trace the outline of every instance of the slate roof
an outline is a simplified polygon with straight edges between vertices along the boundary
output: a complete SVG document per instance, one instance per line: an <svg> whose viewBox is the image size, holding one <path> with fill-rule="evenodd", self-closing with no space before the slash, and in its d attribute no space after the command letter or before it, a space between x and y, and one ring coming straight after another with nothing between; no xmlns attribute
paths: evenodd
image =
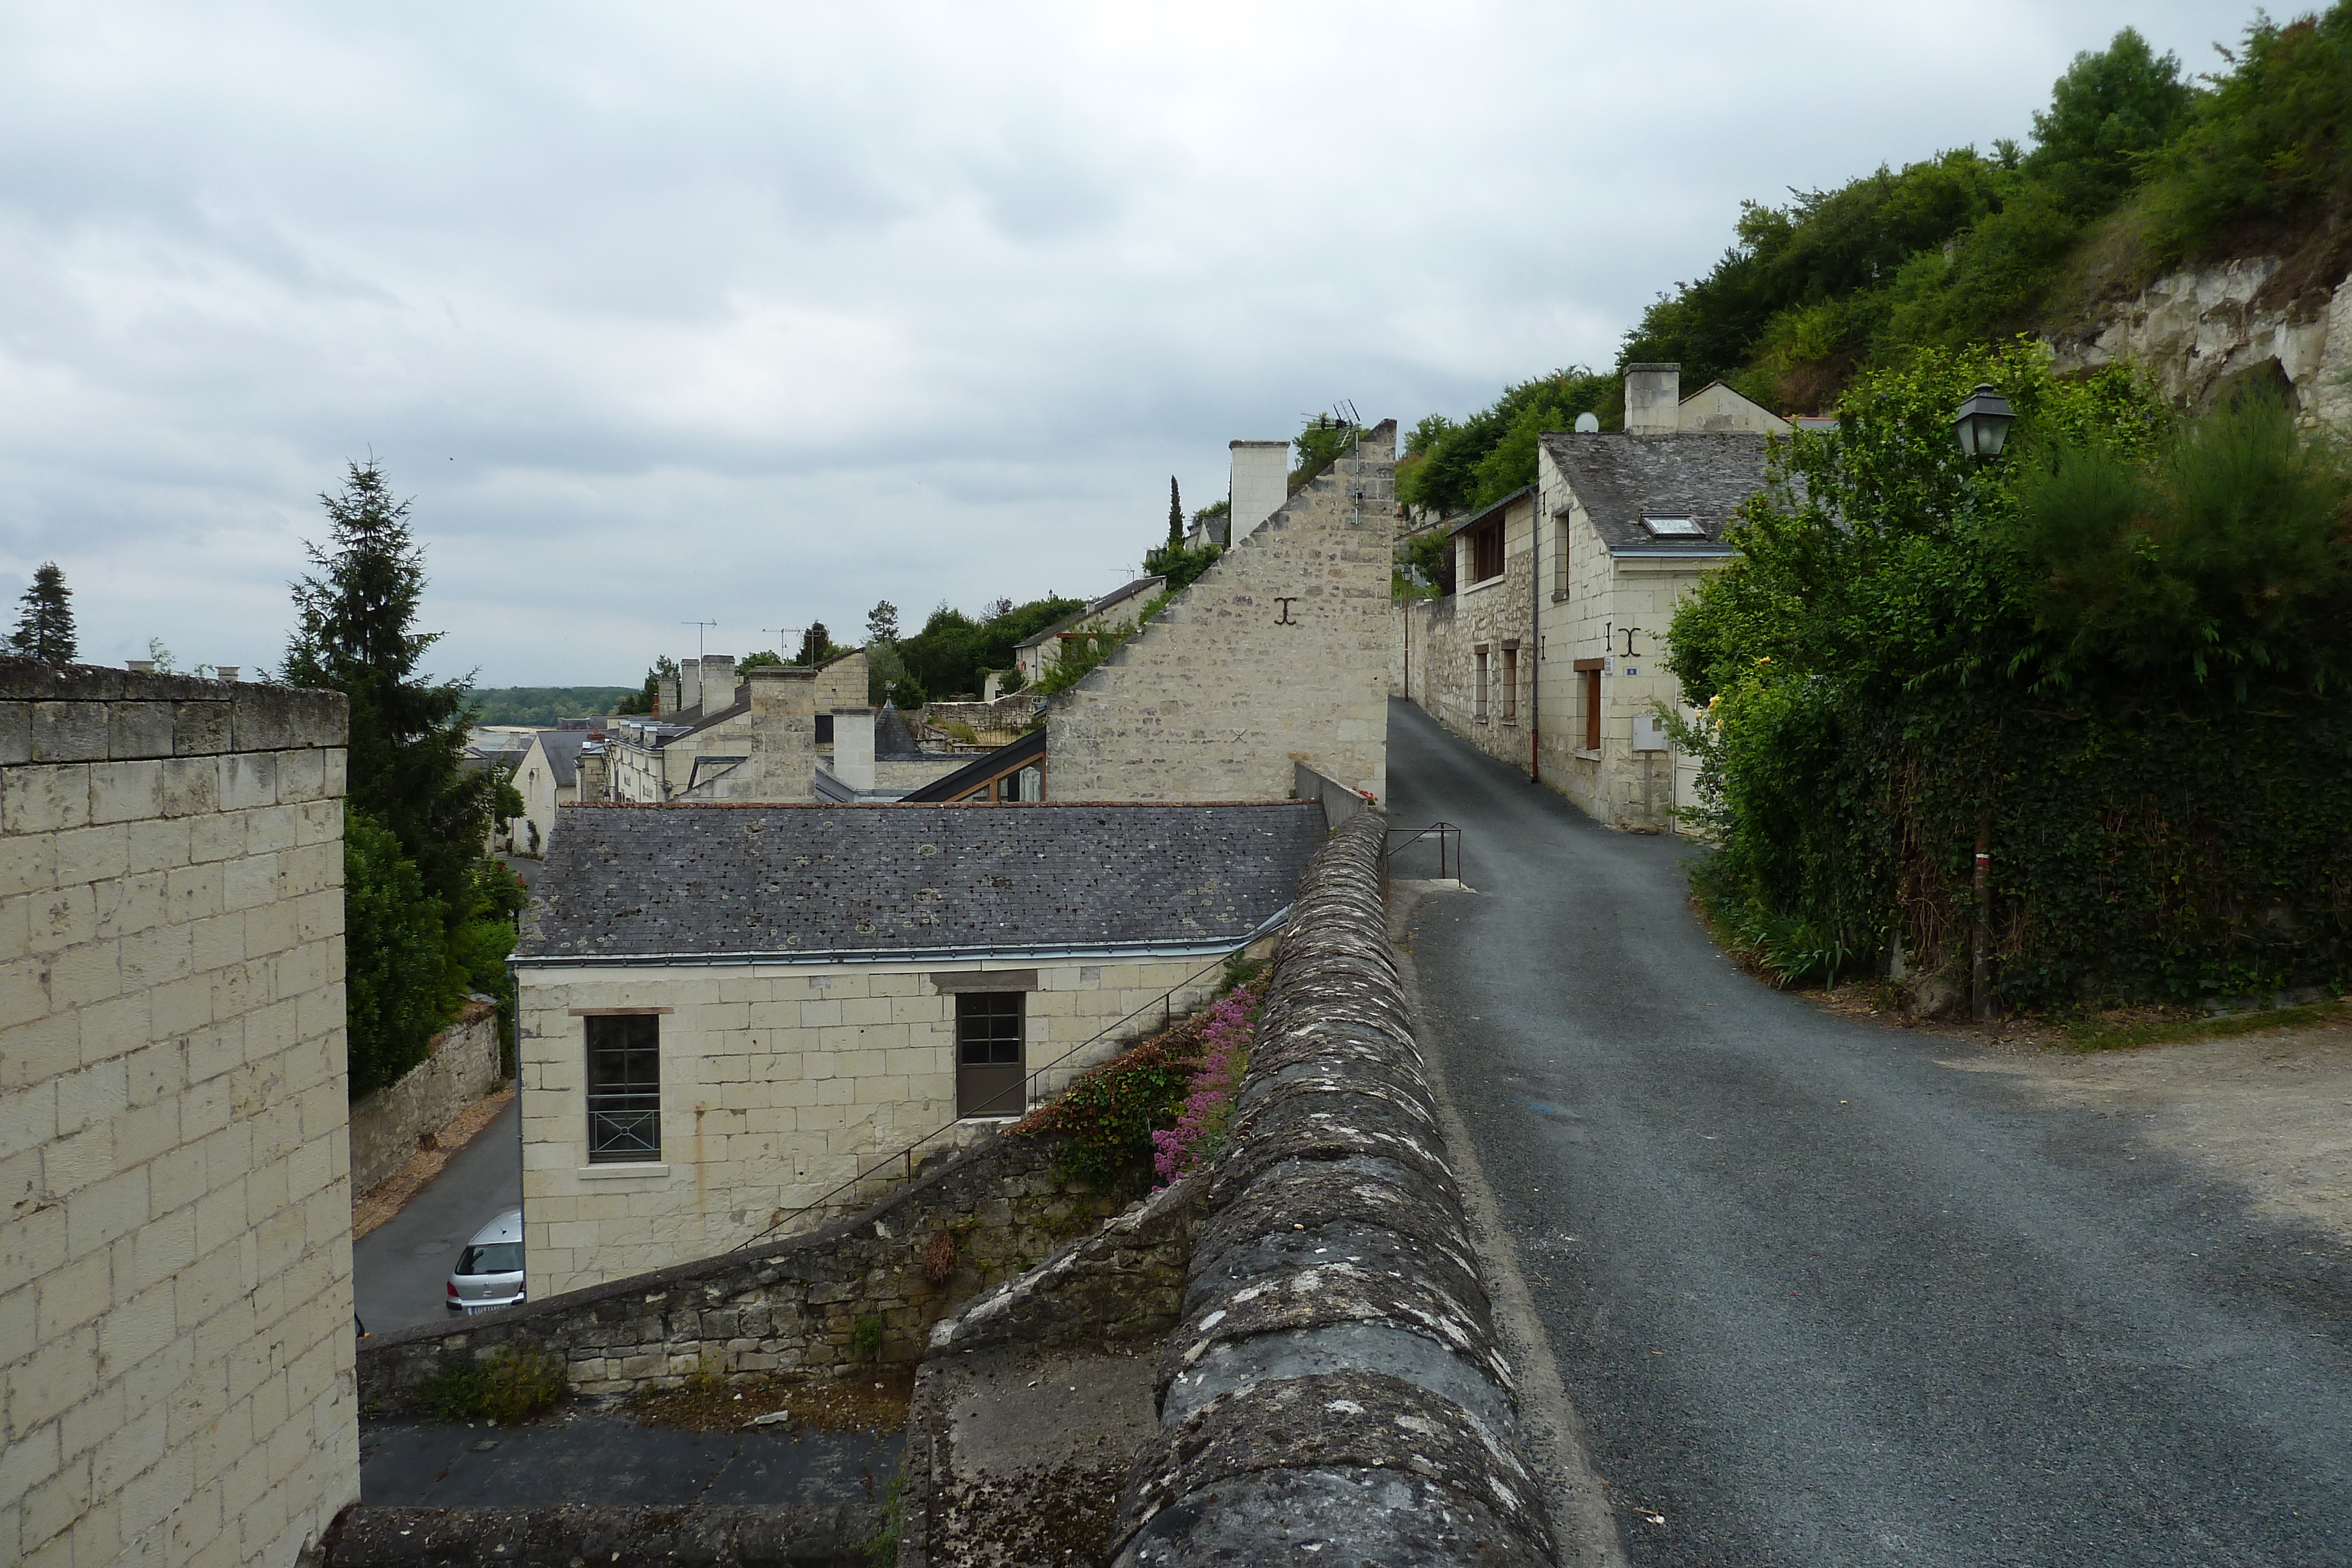
<svg viewBox="0 0 2352 1568"><path fill-rule="evenodd" d="M875 750L877 759L913 759L929 758L937 754L923 751L916 737L901 713L887 698L876 719Z"/></svg>
<svg viewBox="0 0 2352 1568"><path fill-rule="evenodd" d="M1133 580L1118 590L1090 602L1083 609L1045 628L1016 644L1016 649L1038 646L1087 620L1150 591L1164 587L1167 580L1164 576L1149 576Z"/></svg>
<svg viewBox="0 0 2352 1568"><path fill-rule="evenodd" d="M1612 553L1717 556L1727 553L1722 532L1741 502L1765 483L1766 434L1677 433L1655 435L1601 433L1551 433L1541 439ZM1652 537L1643 517L1691 517L1705 529L1705 538L1673 539Z"/></svg>
<svg viewBox="0 0 2352 1568"><path fill-rule="evenodd" d="M592 737L588 731L542 730L536 735L536 746L546 756L554 784L560 788L575 786L577 782L577 762L583 747Z"/></svg>
<svg viewBox="0 0 2352 1568"><path fill-rule="evenodd" d="M1534 486L1522 486L1499 499L1482 510L1444 524L1446 537L1453 537L1478 524L1505 513L1520 499L1531 494Z"/></svg>
<svg viewBox="0 0 2352 1568"><path fill-rule="evenodd" d="M514 961L525 967L669 960L740 962L1084 951L1209 950L1249 937L1288 905L1307 859L1327 837L1318 803L1147 805L1051 802L991 806L567 805L533 886L535 903Z"/></svg>

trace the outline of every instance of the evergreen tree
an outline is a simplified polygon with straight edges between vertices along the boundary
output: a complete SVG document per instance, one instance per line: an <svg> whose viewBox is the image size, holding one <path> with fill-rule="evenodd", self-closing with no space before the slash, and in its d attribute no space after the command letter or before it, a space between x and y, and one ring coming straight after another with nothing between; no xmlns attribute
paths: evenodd
<svg viewBox="0 0 2352 1568"><path fill-rule="evenodd" d="M291 585L299 621L280 673L290 685L340 690L350 699L349 799L391 831L420 873L425 895L440 902L452 932L476 913L475 869L493 815L520 815L520 799L493 772L467 772L462 765L469 712L470 680L435 681L419 668L424 655L440 636L414 627L425 581L422 551L408 533L408 502L395 502L377 464L352 464L341 494L320 497L331 524L329 546L305 546L319 572Z"/></svg>
<svg viewBox="0 0 2352 1568"><path fill-rule="evenodd" d="M1177 478L1171 475L1171 504L1169 516L1167 547L1172 550L1182 546L1184 536L1183 515Z"/></svg>
<svg viewBox="0 0 2352 1568"><path fill-rule="evenodd" d="M69 591L58 565L49 560L37 570L31 585L19 601L23 606L16 631L8 640L7 647L16 654L57 664L71 663L77 655L77 642Z"/></svg>
<svg viewBox="0 0 2352 1568"><path fill-rule="evenodd" d="M830 643L829 632L822 622L815 622L804 632L796 664L803 665L812 665L822 664L834 655L835 651Z"/></svg>
<svg viewBox="0 0 2352 1568"><path fill-rule="evenodd" d="M877 602L866 620L869 643L895 643L898 637L898 611L894 604L886 600Z"/></svg>

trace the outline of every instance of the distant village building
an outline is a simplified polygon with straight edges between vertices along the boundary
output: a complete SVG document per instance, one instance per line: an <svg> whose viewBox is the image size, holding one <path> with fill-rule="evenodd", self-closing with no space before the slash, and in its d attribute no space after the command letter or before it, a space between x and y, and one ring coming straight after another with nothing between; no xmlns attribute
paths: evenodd
<svg viewBox="0 0 2352 1568"><path fill-rule="evenodd" d="M512 781L524 804L524 814L507 825L512 852L541 856L556 828L558 807L582 799L580 778L582 756L592 743L601 746L602 737L588 730L563 729L535 731L512 770Z"/></svg>
<svg viewBox="0 0 2352 1568"><path fill-rule="evenodd" d="M1328 831L1315 801L1216 806L1043 805L980 812L946 807L570 806L551 846L518 954L527 1282L533 1298L717 1253L815 1207L864 1196L838 1190L881 1157L944 1128L935 1149L1025 1113L1083 1070L1221 988L1222 956L1270 937L1286 914L1304 864Z"/></svg>
<svg viewBox="0 0 2352 1568"><path fill-rule="evenodd" d="M1084 609L1045 628L1015 645L1014 659L1025 685L1033 685L1052 672L1059 664L1067 646L1088 641L1092 634L1133 628L1151 599L1165 590L1165 577L1149 576L1136 580L1087 604Z"/></svg>
<svg viewBox="0 0 2352 1568"><path fill-rule="evenodd" d="M1401 689L1448 728L1495 757L1532 772L1603 822L1634 831L1676 831L1676 810L1695 804L1696 760L1678 756L1661 714L1677 709L1680 687L1664 665L1674 609L1704 575L1731 557L1723 532L1740 504L1764 483L1766 443L1791 426L1719 382L1681 399L1677 365L1639 364L1627 367L1625 431L1549 434L1540 440L1537 485L1443 525L1454 542L1450 578L1439 598L1410 604L1399 628Z"/></svg>

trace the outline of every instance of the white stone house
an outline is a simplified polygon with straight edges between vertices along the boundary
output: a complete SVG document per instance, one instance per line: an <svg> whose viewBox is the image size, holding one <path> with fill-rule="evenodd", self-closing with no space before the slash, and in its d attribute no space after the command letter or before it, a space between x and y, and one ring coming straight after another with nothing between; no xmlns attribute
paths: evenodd
<svg viewBox="0 0 2352 1568"><path fill-rule="evenodd" d="M518 954L527 1284L534 1298L714 1254L780 1225L815 1220L866 1197L859 1175L927 1135L926 1152L946 1149L1055 1093L1076 1072L1214 991L1225 955L1271 937L1326 827L1318 802L1234 806L1025 805L979 812L950 806L566 807Z"/></svg>
<svg viewBox="0 0 2352 1568"><path fill-rule="evenodd" d="M1787 433L1788 424L1717 382L1685 400L1678 395L1678 366L1628 366L1625 431L1549 434L1539 443L1537 485L1453 525L1456 547L1454 592L1408 607L1401 627L1406 694L1450 729L1564 793L1601 821L1633 831L1676 831L1676 810L1695 804L1696 759L1678 756L1657 711L1678 706L1679 686L1664 664L1675 607L1706 574L1731 558L1723 534L1740 504L1764 484L1767 442Z"/></svg>
<svg viewBox="0 0 2352 1568"><path fill-rule="evenodd" d="M579 799L580 761L583 747L601 737L588 731L567 730L536 730L514 768L511 780L524 804L524 813L508 824L511 852L542 856L558 821L558 808Z"/></svg>

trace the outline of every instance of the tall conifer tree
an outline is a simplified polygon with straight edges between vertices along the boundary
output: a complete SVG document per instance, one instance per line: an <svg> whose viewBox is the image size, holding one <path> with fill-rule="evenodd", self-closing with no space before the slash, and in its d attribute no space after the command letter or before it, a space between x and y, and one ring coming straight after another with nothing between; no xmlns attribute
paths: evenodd
<svg viewBox="0 0 2352 1568"><path fill-rule="evenodd" d="M1171 550L1182 547L1184 534L1183 515L1177 478L1171 475L1171 502L1167 545Z"/></svg>
<svg viewBox="0 0 2352 1568"><path fill-rule="evenodd" d="M78 654L77 640L68 589L58 566L52 560L37 569L32 584L20 599L22 608L16 628L6 643L14 653L56 664L70 664Z"/></svg>

